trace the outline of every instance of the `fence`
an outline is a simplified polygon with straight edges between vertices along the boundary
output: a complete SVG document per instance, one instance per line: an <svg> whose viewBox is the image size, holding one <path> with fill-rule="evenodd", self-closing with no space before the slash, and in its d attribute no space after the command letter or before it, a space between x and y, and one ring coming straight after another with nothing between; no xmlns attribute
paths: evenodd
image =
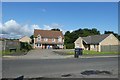
<svg viewBox="0 0 120 80"><path fill-rule="evenodd" d="M8 49L12 48L20 49L20 42L17 40L5 40L0 42L2 42L2 50L10 50Z"/></svg>
<svg viewBox="0 0 120 80"><path fill-rule="evenodd" d="M101 52L120 52L120 45L104 45L106 46L101 46Z"/></svg>

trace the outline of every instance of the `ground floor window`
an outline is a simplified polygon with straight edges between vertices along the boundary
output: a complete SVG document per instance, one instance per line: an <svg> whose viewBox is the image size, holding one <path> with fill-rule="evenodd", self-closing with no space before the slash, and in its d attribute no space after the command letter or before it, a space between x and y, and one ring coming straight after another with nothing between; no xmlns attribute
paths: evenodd
<svg viewBox="0 0 120 80"><path fill-rule="evenodd" d="M40 47L42 45L39 43L37 43L37 47Z"/></svg>

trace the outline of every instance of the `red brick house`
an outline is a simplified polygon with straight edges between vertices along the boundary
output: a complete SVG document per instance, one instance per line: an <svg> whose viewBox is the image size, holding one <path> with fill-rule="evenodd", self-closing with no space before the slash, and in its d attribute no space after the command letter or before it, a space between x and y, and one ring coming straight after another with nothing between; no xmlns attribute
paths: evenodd
<svg viewBox="0 0 120 80"><path fill-rule="evenodd" d="M48 30L44 30L34 29L34 48L38 48L45 49L58 47L62 49L63 49L64 45L64 37L62 33L62 31L56 31Z"/></svg>

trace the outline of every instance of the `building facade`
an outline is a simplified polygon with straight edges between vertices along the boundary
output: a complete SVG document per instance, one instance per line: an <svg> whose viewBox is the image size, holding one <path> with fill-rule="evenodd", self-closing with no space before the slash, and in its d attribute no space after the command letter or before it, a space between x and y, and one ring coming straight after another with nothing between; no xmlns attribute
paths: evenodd
<svg viewBox="0 0 120 80"><path fill-rule="evenodd" d="M102 51L101 47L104 46L106 46L107 49L107 46L112 46L110 47L115 46L119 46L120 44L119 40L112 34L104 34L102 35L95 35L84 37L80 37L74 42L75 44L75 48L83 48L85 50L89 50L101 52Z"/></svg>
<svg viewBox="0 0 120 80"><path fill-rule="evenodd" d="M63 49L64 47L64 37L61 31L57 31L47 30L43 30L35 29L34 32L34 48L48 49L55 48L59 48Z"/></svg>

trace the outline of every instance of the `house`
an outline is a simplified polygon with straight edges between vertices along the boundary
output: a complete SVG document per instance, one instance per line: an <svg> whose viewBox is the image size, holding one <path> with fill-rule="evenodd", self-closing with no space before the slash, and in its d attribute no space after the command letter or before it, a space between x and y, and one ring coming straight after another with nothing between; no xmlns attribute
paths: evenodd
<svg viewBox="0 0 120 80"><path fill-rule="evenodd" d="M34 48L40 48L44 49L51 48L57 48L58 47L62 49L64 48L64 37L62 33L62 31L56 31L48 30L44 30L34 29Z"/></svg>
<svg viewBox="0 0 120 80"><path fill-rule="evenodd" d="M112 51L118 50L119 40L112 34L104 34L100 35L95 35L84 37L80 37L74 42L75 44L75 48L83 48L85 50L91 50L100 52L103 51L110 51L114 50Z"/></svg>
<svg viewBox="0 0 120 80"><path fill-rule="evenodd" d="M30 43L31 42L31 38L27 36L24 36L18 40L21 42L25 42Z"/></svg>

